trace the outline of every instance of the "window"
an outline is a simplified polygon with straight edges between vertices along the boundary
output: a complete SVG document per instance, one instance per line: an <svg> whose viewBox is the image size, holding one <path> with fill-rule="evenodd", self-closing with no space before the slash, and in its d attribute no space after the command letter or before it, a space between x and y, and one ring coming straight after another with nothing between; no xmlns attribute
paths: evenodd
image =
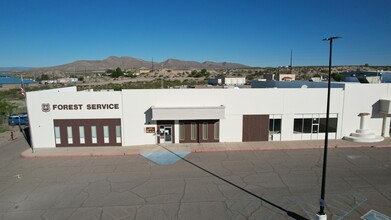
<svg viewBox="0 0 391 220"><path fill-rule="evenodd" d="M312 123L313 119L311 118L305 118L300 119L296 118L295 120L294 118L294 133L312 133Z"/></svg>
<svg viewBox="0 0 391 220"><path fill-rule="evenodd" d="M269 133L273 134L277 134L281 133L281 119L278 119L273 118L269 119Z"/></svg>
<svg viewBox="0 0 391 220"><path fill-rule="evenodd" d="M109 126L103 126L103 131L104 139L104 143L109 143Z"/></svg>
<svg viewBox="0 0 391 220"><path fill-rule="evenodd" d="M96 126L91 126L91 133L92 139L92 143L97 143L97 133Z"/></svg>
<svg viewBox="0 0 391 220"><path fill-rule="evenodd" d="M336 118L329 118L329 121L328 132L336 132L337 130L337 125L338 119ZM320 125L319 129L320 131L318 132L322 133L325 133L326 127L326 118L321 118L320 121Z"/></svg>
<svg viewBox="0 0 391 220"><path fill-rule="evenodd" d="M191 140L196 140L197 134L197 124L194 122L192 122L191 125Z"/></svg>
<svg viewBox="0 0 391 220"><path fill-rule="evenodd" d="M67 126L67 130L68 144L73 144L73 140L72 127L71 126Z"/></svg>
<svg viewBox="0 0 391 220"><path fill-rule="evenodd" d="M203 122L202 127L202 136L203 140L208 140L208 122Z"/></svg>
<svg viewBox="0 0 391 220"><path fill-rule="evenodd" d="M183 122L180 122L179 125L179 138L180 140L184 140L185 138L185 127Z"/></svg>
<svg viewBox="0 0 391 220"><path fill-rule="evenodd" d="M121 143L121 127L122 126L118 125L116 127L116 141L117 143Z"/></svg>
<svg viewBox="0 0 391 220"><path fill-rule="evenodd" d="M296 119L298 118L294 119L294 133L312 133L312 118Z"/></svg>
<svg viewBox="0 0 391 220"><path fill-rule="evenodd" d="M79 132L80 140L80 144L85 144L85 135L84 126L79 126Z"/></svg>
<svg viewBox="0 0 391 220"><path fill-rule="evenodd" d="M218 121L214 123L214 139L217 140L219 139L219 121Z"/></svg>
<svg viewBox="0 0 391 220"><path fill-rule="evenodd" d="M313 116L304 116L302 115L303 118L295 118L294 121L294 133L325 133L326 127L326 118L320 117L319 118L316 114ZM329 119L329 132L336 132L337 130L337 117L332 115Z"/></svg>
<svg viewBox="0 0 391 220"><path fill-rule="evenodd" d="M56 126L55 128L54 126L55 134L55 143L57 144L61 144L61 138L60 131L60 127Z"/></svg>

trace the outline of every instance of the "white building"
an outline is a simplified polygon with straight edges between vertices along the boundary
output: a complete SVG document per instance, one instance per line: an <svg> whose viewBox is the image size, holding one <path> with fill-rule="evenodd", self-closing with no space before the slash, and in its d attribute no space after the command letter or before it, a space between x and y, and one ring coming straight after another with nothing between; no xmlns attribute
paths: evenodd
<svg viewBox="0 0 391 220"><path fill-rule="evenodd" d="M295 81L295 76L297 75L293 74L289 74L277 73L268 73L264 75L264 77L266 80L281 81Z"/></svg>
<svg viewBox="0 0 391 220"><path fill-rule="evenodd" d="M215 79L210 79L208 80L208 84L213 85L219 85L234 86L238 86L243 85L247 82L246 81L245 77L232 77L220 76L216 76Z"/></svg>
<svg viewBox="0 0 391 220"><path fill-rule="evenodd" d="M45 148L79 146L130 146L161 143L233 142L252 141L267 141L324 139L325 135L326 102L327 88L275 88L253 89L194 89L188 90L170 89L128 90L105 92L77 92L75 87L61 89L31 92L27 93L27 105L30 123L31 140L34 148ZM355 131L360 125L359 113L367 112L371 114L366 123L368 129L378 135L389 136L389 105L383 100L391 100L391 86L387 84L344 84L339 88L331 88L329 139L340 139ZM384 110L386 114L380 113L380 104Z"/></svg>

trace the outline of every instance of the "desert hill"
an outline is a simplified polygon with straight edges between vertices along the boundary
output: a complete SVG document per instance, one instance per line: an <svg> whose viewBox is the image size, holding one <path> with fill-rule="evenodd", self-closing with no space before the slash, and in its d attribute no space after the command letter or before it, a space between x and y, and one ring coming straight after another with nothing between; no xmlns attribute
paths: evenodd
<svg viewBox="0 0 391 220"><path fill-rule="evenodd" d="M71 63L55 66L38 68L30 69L33 71L60 71L64 72L85 71L104 71L108 69L114 69L118 67L122 69L138 69L143 68L152 69L152 63L153 62L126 56L117 57L115 56L111 56L103 60L81 60L75 61ZM179 69L183 70L192 69L199 69L203 68L208 69L217 69L240 68L245 68L250 67L242 64L223 62L215 62L207 61L202 63L195 61L187 61L175 59L169 59L163 62L154 62L153 65L154 69L161 69L165 68L172 69Z"/></svg>

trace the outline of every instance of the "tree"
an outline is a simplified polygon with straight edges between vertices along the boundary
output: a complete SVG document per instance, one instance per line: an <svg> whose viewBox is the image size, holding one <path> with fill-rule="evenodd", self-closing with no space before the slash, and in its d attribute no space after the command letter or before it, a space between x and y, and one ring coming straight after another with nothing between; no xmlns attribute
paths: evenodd
<svg viewBox="0 0 391 220"><path fill-rule="evenodd" d="M332 78L335 79L333 80L338 82L342 80L343 75L340 73L334 73L333 72L332 77Z"/></svg>
<svg viewBox="0 0 391 220"><path fill-rule="evenodd" d="M49 75L45 74L42 74L41 76L41 80L49 80Z"/></svg>
<svg viewBox="0 0 391 220"><path fill-rule="evenodd" d="M105 72L109 74L111 74L109 75L113 78L117 78L124 75L124 72L120 69L122 68L117 67L116 70L113 70L109 69Z"/></svg>
<svg viewBox="0 0 391 220"><path fill-rule="evenodd" d="M3 97L0 97L0 121L2 121L8 116L6 115L11 115L16 108L16 106L12 103L7 102Z"/></svg>

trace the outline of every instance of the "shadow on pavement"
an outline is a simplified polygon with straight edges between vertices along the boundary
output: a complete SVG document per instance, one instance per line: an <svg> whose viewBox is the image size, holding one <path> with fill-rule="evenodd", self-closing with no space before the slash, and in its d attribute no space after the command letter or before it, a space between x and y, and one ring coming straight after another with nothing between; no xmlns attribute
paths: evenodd
<svg viewBox="0 0 391 220"><path fill-rule="evenodd" d="M215 174L196 164L182 157L174 152L163 146L160 146L169 152L180 158L182 160L192 165L221 180L245 192L253 196L270 205L282 211L283 211L289 216L295 219L300 220L308 220L308 219L294 212L288 210L263 198L239 186Z"/></svg>

